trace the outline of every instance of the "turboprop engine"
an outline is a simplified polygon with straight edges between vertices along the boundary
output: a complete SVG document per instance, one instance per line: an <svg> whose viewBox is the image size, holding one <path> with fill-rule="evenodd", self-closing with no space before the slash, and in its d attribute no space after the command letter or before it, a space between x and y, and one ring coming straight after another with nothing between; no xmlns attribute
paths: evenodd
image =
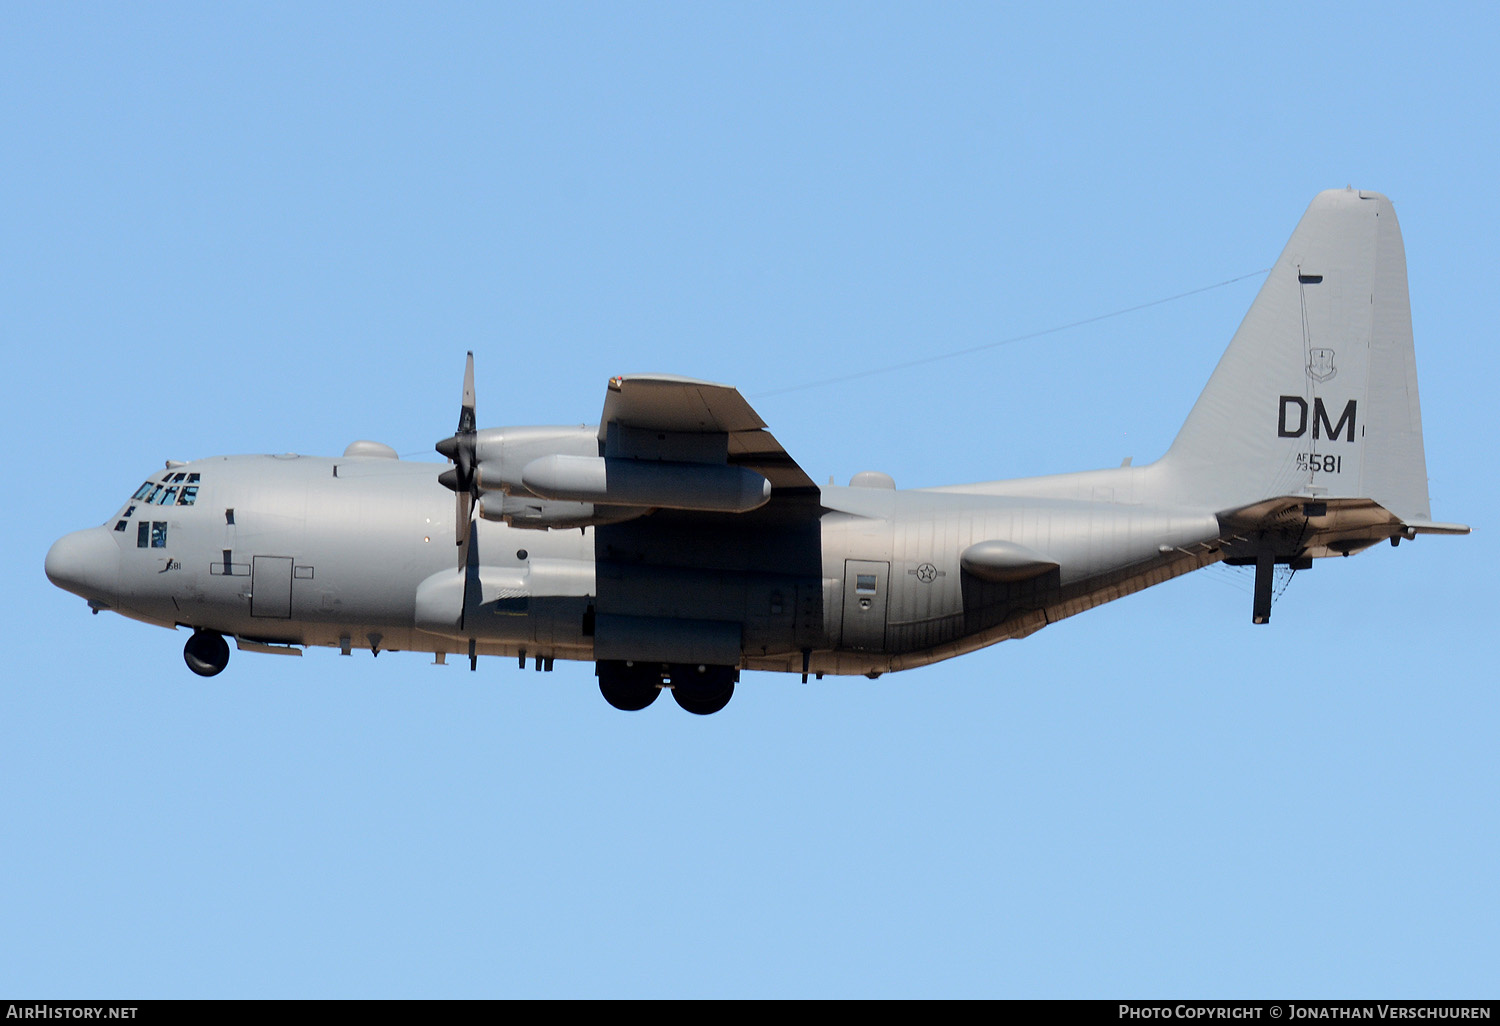
<svg viewBox="0 0 1500 1026"><path fill-rule="evenodd" d="M770 500L771 484L764 476L742 467L692 461L610 455L593 427L504 427L475 433L475 475L481 517L523 528L568 528L620 523L659 508L695 511L739 513L755 510Z"/></svg>
<svg viewBox="0 0 1500 1026"><path fill-rule="evenodd" d="M553 455L530 461L522 471L522 483L530 492L543 498L611 505L638 506L707 512L745 513L768 503L772 487L766 478L743 467L623 458Z"/></svg>

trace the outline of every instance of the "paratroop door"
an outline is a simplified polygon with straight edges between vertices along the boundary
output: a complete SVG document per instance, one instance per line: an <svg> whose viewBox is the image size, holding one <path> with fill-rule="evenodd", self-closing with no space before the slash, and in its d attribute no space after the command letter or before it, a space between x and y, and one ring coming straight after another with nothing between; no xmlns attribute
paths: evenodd
<svg viewBox="0 0 1500 1026"><path fill-rule="evenodd" d="M280 618L291 618L291 593L293 573L293 557L265 556L254 556L251 588L251 615L257 617Z"/></svg>
<svg viewBox="0 0 1500 1026"><path fill-rule="evenodd" d="M842 647L856 650L879 651L884 649L888 596L887 590L889 562L846 560L843 612Z"/></svg>

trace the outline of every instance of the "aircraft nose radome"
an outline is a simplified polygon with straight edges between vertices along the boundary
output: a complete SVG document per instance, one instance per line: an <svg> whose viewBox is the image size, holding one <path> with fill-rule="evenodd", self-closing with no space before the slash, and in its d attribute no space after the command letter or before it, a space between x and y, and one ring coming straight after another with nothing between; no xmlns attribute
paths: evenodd
<svg viewBox="0 0 1500 1026"><path fill-rule="evenodd" d="M58 540L49 550L45 563L45 572L54 585L86 598L102 598L113 594L118 588L120 561L119 549L109 530L101 527L71 533Z"/></svg>

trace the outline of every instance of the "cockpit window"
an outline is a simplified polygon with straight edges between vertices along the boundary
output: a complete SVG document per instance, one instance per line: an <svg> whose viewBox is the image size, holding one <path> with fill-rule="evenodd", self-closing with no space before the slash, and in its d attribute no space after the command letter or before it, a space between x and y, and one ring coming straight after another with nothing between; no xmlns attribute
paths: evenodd
<svg viewBox="0 0 1500 1026"><path fill-rule="evenodd" d="M166 548L168 523L159 521L142 521L138 523L137 536L137 548ZM123 529L117 525L117 530Z"/></svg>
<svg viewBox="0 0 1500 1026"><path fill-rule="evenodd" d="M174 474L164 475L161 482L147 481L141 485L131 497L131 501L164 506L191 506L195 504L199 489L200 473L179 472ZM132 504L120 517L129 518L136 508Z"/></svg>

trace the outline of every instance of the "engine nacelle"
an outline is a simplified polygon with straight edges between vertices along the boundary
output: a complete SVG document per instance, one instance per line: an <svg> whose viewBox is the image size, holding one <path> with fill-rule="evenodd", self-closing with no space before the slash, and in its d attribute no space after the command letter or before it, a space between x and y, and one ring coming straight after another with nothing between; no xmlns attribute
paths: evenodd
<svg viewBox="0 0 1500 1026"><path fill-rule="evenodd" d="M457 640L473 639L495 642L546 642L575 645L592 644L583 629L596 585L592 561L533 559L525 566L478 566L471 573L463 568L443 570L423 580L415 590L414 626L423 631Z"/></svg>
<svg viewBox="0 0 1500 1026"><path fill-rule="evenodd" d="M541 457L552 455L598 456L600 449L596 428L585 426L555 427L513 427L486 429L478 432L476 438L477 481L481 491L528 494L521 482L522 472L527 465ZM501 515L490 519L504 519Z"/></svg>
<svg viewBox="0 0 1500 1026"><path fill-rule="evenodd" d="M740 513L755 510L770 500L771 484L765 477L747 469L728 465L567 455L548 455L532 461L522 470L521 481L528 491L542 498L609 505L714 512Z"/></svg>
<svg viewBox="0 0 1500 1026"><path fill-rule="evenodd" d="M480 498L479 515L487 520L502 521L512 527L526 529L579 528L619 523L645 515L649 510L645 508L601 505L591 503L542 499L526 495L509 495L489 492Z"/></svg>

